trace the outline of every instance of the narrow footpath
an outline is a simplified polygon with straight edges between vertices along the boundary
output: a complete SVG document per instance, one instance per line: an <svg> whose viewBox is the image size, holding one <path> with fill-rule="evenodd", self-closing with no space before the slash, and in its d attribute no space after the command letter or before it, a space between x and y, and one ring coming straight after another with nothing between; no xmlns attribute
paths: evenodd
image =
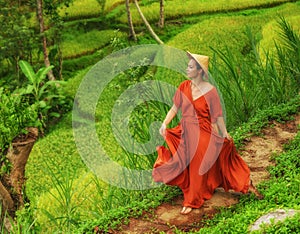
<svg viewBox="0 0 300 234"><path fill-rule="evenodd" d="M130 234L149 233L174 233L175 227L177 230L188 231L198 231L204 223L203 220L213 217L214 214L218 212L218 207L229 207L239 202L239 198L240 194L233 192L226 192L222 189L217 189L212 198L204 203L204 206L199 209L194 209L189 215L181 215L180 213L182 201L183 200L182 196L176 197L170 202L162 204L152 211L146 212L139 218L131 218L128 225L124 225L118 230L111 231L111 233L126 233ZM270 166L274 165L274 163L271 159L272 154L282 152L283 146L285 143L294 138L297 132L297 127L300 123L300 115L298 114L294 120L283 123L271 122L269 126L262 131L262 136L253 136L246 141L244 147L238 151L248 165L251 171L251 178L255 184L259 184L261 181L268 180L269 176L267 169Z"/></svg>

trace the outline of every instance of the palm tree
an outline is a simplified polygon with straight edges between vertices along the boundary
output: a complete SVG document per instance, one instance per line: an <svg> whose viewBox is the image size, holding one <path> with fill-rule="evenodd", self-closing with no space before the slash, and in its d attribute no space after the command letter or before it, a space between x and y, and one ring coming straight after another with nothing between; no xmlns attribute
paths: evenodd
<svg viewBox="0 0 300 234"><path fill-rule="evenodd" d="M43 13L43 0L38 0L36 1L37 5L37 16L39 24L40 31L43 48L44 62L46 67L49 67L50 65L49 57L47 47L47 39L45 35L45 27ZM50 70L47 75L48 75L49 80L55 80L52 70Z"/></svg>
<svg viewBox="0 0 300 234"><path fill-rule="evenodd" d="M148 22L144 15L143 14L140 8L137 0L134 0L134 2L138 11L140 15L148 30L155 40L160 44L164 44L156 34L149 23Z"/></svg>
<svg viewBox="0 0 300 234"><path fill-rule="evenodd" d="M130 11L130 7L129 0L126 0L126 7L128 22L129 30L130 30L129 34L129 38L135 40L133 41L137 41L137 39L134 28L132 20L131 12Z"/></svg>
<svg viewBox="0 0 300 234"><path fill-rule="evenodd" d="M159 26L160 28L164 28L164 20L165 22L164 15L164 0L160 0L160 11Z"/></svg>

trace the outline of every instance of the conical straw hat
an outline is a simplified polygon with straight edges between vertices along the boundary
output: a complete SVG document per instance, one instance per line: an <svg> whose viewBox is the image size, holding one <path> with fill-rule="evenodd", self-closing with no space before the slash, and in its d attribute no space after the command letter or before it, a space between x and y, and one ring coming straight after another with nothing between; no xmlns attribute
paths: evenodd
<svg viewBox="0 0 300 234"><path fill-rule="evenodd" d="M208 74L209 58L208 56L196 54L193 54L188 51L187 50L188 57L191 59L192 58L199 64L206 74L207 76Z"/></svg>

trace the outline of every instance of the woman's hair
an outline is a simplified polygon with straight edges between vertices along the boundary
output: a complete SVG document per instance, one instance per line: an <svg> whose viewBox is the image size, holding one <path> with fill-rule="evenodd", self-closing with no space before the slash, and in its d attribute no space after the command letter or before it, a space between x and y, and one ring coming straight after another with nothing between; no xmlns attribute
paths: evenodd
<svg viewBox="0 0 300 234"><path fill-rule="evenodd" d="M193 58L192 59L196 62L196 66L197 70L203 69L202 68L198 62Z"/></svg>
<svg viewBox="0 0 300 234"><path fill-rule="evenodd" d="M196 62L196 66L197 70L201 70L199 69L203 70L201 72L202 77L205 77L205 73L204 70L198 62L193 58L192 59Z"/></svg>

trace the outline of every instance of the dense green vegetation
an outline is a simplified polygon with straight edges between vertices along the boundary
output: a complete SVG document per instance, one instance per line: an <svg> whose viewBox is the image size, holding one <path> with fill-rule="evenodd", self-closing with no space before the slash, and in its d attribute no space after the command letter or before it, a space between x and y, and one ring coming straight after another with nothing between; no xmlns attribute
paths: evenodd
<svg viewBox="0 0 300 234"><path fill-rule="evenodd" d="M300 152L299 145L300 145L299 131L295 139L286 145L286 150L283 154L273 156L276 163L275 167L270 168L271 177L269 181L260 184L260 187L264 189L265 199L262 201L254 201L248 202L253 198L244 197L239 204L229 209L225 209L212 220L207 221L207 227L203 228L199 233L222 233L230 230L234 233L247 233L249 225L262 215L270 211L281 207L285 209L291 208L294 209L299 210L299 203L298 199L299 193L299 168L297 168L299 161L298 157ZM298 233L300 229L299 224L299 214L284 223L274 224L269 227L265 227L259 232L253 232L256 233Z"/></svg>
<svg viewBox="0 0 300 234"><path fill-rule="evenodd" d="M4 152L16 135L30 125L39 126L46 134L35 144L26 168L27 179L25 192L29 202L17 215L13 233L93 233L94 226L106 231L128 221L128 217L140 215L143 210L156 206L179 193L177 189L164 186L150 190L132 191L111 186L98 178L87 168L77 150L73 136L72 117L69 99L73 101L79 86L89 70L95 64L110 53L133 45L155 43L148 33L133 6L133 20L138 36L138 43L127 41L127 22L124 1L107 1L103 10L97 0L75 0L70 6L60 8L59 13L64 22L61 38L63 65L61 86L56 86L52 81L45 87L45 70L41 69L40 56L33 56L34 66L22 65L31 71L23 76L11 69L7 60L3 61L0 97L1 134L0 149ZM300 1L267 0L263 1L212 1L178 0L166 1L166 25L163 30L156 27L159 15L159 2L152 1L141 1L141 9L166 45L180 49L209 55L211 59L210 69L212 82L220 89L226 110L228 127L237 145L241 146L245 138L252 134L256 134L272 120L286 121L299 111L299 75L300 61L299 57L300 43L299 35ZM246 233L249 225L262 214L279 207L299 209L299 152L300 138L298 133L297 137L287 145L284 154L273 156L277 166L270 169L271 179L259 185L265 192L266 199L259 201L247 196L243 197L238 205L221 211L214 219L208 221L199 233ZM156 157L155 153L143 157L125 151L116 140L111 128L111 112L116 100L129 87L143 81L153 79L177 85L186 77L164 68L145 66L142 60L138 65L114 78L104 90L97 105L95 116L99 140L111 158L130 168L150 169ZM147 141L149 137L149 126L152 122L161 120L166 112L167 106L157 102L150 102L135 108L130 120L130 131L139 141ZM299 215L285 222L264 228L264 233L272 233L277 230L287 233L300 231ZM59 64L55 54L53 64L58 75ZM53 43L49 49L54 53L57 49ZM18 82L14 81L18 76Z"/></svg>

